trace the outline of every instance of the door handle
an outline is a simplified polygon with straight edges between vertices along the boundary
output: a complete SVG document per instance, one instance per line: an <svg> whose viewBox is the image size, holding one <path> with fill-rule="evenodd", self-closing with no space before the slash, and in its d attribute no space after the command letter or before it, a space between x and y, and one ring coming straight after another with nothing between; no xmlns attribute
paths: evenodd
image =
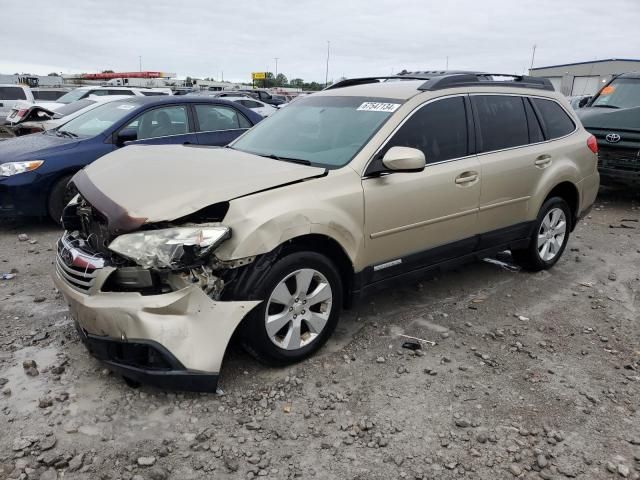
<svg viewBox="0 0 640 480"><path fill-rule="evenodd" d="M455 179L455 183L459 185L462 185L474 182L478 179L479 176L477 172L471 171L467 171L469 172L464 172L456 177Z"/></svg>
<svg viewBox="0 0 640 480"><path fill-rule="evenodd" d="M182 144L184 145L191 145L192 143L187 141Z"/></svg>
<svg viewBox="0 0 640 480"><path fill-rule="evenodd" d="M546 167L551 164L552 160L552 159L551 155L544 154L537 157L534 163L537 167L545 168Z"/></svg>

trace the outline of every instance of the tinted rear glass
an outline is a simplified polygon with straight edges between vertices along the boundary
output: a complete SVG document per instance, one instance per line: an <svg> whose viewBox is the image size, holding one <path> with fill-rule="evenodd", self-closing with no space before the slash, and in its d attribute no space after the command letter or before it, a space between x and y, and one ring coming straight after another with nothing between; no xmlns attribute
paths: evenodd
<svg viewBox="0 0 640 480"><path fill-rule="evenodd" d="M546 135L547 139L552 139L562 137L572 132L575 128L575 124L561 106L554 101L537 98L532 99L539 113Z"/></svg>
<svg viewBox="0 0 640 480"><path fill-rule="evenodd" d="M32 92L36 100L47 100L52 101L56 100L66 93L63 91L51 91L53 90L46 91L42 91L34 90Z"/></svg>
<svg viewBox="0 0 640 480"><path fill-rule="evenodd" d="M479 150L485 152L499 150L529 144L528 126L522 97L514 96L486 95L473 95L471 99L478 118L480 131Z"/></svg>
<svg viewBox="0 0 640 480"><path fill-rule="evenodd" d="M0 99L5 100L26 100L26 96L23 89L19 87L0 87Z"/></svg>

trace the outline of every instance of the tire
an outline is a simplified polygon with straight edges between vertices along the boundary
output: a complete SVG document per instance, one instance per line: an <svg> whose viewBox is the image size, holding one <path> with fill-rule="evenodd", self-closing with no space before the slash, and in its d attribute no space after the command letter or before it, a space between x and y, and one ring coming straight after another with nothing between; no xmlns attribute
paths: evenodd
<svg viewBox="0 0 640 480"><path fill-rule="evenodd" d="M308 251L291 253L278 259L256 288L254 297L264 300L249 315L241 325L240 339L245 349L260 362L270 365L285 365L301 361L316 352L328 339L334 331L338 321L343 300L342 280L337 269L331 261L323 255ZM331 297L327 300L321 301L327 294ZM305 292L304 285L308 285ZM271 320L267 321L269 315Z"/></svg>
<svg viewBox="0 0 640 480"><path fill-rule="evenodd" d="M553 197L546 200L540 210L533 229L528 247L524 249L512 251L512 258L522 267L530 271L539 271L551 268L561 258L569 239L571 227L571 211L566 201L559 197Z"/></svg>
<svg viewBox="0 0 640 480"><path fill-rule="evenodd" d="M60 220L64 209L69 202L77 193L76 189L72 187L68 187L68 184L73 175L68 175L63 177L56 182L50 192L48 202L48 213L50 217L55 223L60 224Z"/></svg>

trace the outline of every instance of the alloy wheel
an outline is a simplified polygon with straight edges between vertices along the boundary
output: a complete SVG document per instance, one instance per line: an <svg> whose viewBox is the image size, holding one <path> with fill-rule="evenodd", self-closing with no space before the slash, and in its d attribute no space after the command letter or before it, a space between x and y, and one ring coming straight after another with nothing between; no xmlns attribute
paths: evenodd
<svg viewBox="0 0 640 480"><path fill-rule="evenodd" d="M539 255L542 260L548 262L552 260L559 254L565 239L567 224L565 212L559 208L552 208L545 216L540 226L538 234L537 245Z"/></svg>
<svg viewBox="0 0 640 480"><path fill-rule="evenodd" d="M268 337L277 346L286 350L297 350L310 344L324 329L329 319L331 313L333 294L331 287L326 277L318 271L313 269L300 269L291 273L279 282L272 292L268 300L265 316L265 325Z"/></svg>

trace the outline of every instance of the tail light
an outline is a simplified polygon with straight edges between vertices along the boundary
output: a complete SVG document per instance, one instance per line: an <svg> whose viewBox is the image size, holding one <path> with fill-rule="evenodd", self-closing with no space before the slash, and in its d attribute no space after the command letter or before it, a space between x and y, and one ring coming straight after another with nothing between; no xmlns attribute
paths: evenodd
<svg viewBox="0 0 640 480"><path fill-rule="evenodd" d="M28 110L29 109L21 109L17 111L17 116L21 118L25 116L27 114Z"/></svg>
<svg viewBox="0 0 640 480"><path fill-rule="evenodd" d="M598 146L597 141L595 136L591 135L588 139L587 141L587 145L590 150L595 154L599 153L598 152Z"/></svg>

